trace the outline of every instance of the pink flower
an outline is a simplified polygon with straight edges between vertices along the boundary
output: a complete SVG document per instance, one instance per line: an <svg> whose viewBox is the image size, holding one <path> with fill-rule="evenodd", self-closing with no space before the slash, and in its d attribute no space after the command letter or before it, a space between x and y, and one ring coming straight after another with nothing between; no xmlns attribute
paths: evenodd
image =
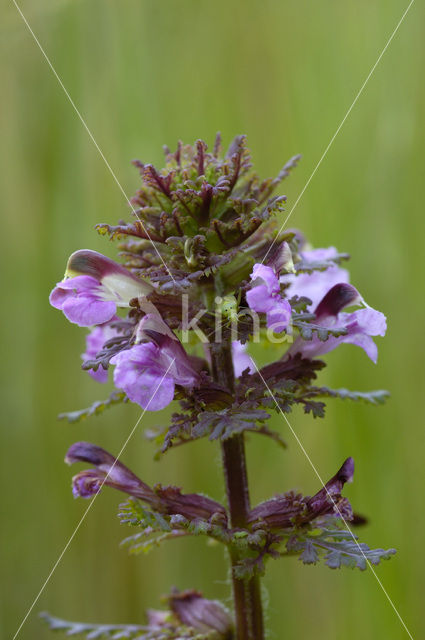
<svg viewBox="0 0 425 640"><path fill-rule="evenodd" d="M337 248L332 247L327 248L321 248L308 251L301 251L300 254L305 262L310 263L329 261L330 265L327 269L320 271L316 270L311 273L299 273L298 275L286 274L281 276L280 281L283 283L290 283L290 285L286 290L286 294L289 299L295 296L303 296L308 298L313 302L309 309L314 309L329 290L337 283L349 283L349 272L345 269L341 268L337 263L332 261L338 254Z"/></svg>
<svg viewBox="0 0 425 640"><path fill-rule="evenodd" d="M252 361L248 353L246 353L246 346L239 341L232 341L232 354L234 371L235 377L240 377L244 370L248 369L250 373L254 373L255 369L252 363Z"/></svg>
<svg viewBox="0 0 425 640"><path fill-rule="evenodd" d="M128 307L131 299L147 295L154 289L151 285L133 276L129 270L103 255L97 252L88 250L80 250L71 255L68 262L66 273L67 278L57 284L51 293L49 299L52 306L61 310L70 321L80 326L91 326L108 322L115 314L118 307Z"/></svg>
<svg viewBox="0 0 425 640"><path fill-rule="evenodd" d="M325 327L333 329L346 329L346 334L337 337L331 336L325 341L321 341L315 334L310 342L298 337L287 353L291 355L299 352L303 357L311 359L317 356L327 353L343 343L348 343L356 345L364 349L369 358L376 364L378 354L377 347L371 336L384 336L386 332L386 319L384 314L366 305L359 293L351 284L339 283L332 287L323 298L315 310L316 323ZM345 307L362 304L364 308L348 313L342 311Z"/></svg>
<svg viewBox="0 0 425 640"><path fill-rule="evenodd" d="M84 361L94 359L106 342L117 335L118 335L117 331L108 324L104 324L94 328L86 337L86 350L81 356ZM108 371L101 366L99 366L97 370L91 369L88 372L92 378L101 383L106 383L108 378Z"/></svg>
<svg viewBox="0 0 425 640"><path fill-rule="evenodd" d="M129 349L121 351L110 360L111 364L116 365L114 372L114 382L117 387L124 390L130 400L149 410L155 411L164 408L173 400L176 384L190 389L195 386L198 381L198 374L192 366L191 362L180 342L159 315L153 314L147 314L140 322L137 332L138 340L150 340L136 344Z"/></svg>
<svg viewBox="0 0 425 640"><path fill-rule="evenodd" d="M267 327L273 329L276 333L280 333L287 328L291 320L291 307L288 301L281 297L279 279L272 267L257 263L254 266L251 275L251 280L254 285L246 294L246 299L249 306L253 311L266 314L267 323Z"/></svg>

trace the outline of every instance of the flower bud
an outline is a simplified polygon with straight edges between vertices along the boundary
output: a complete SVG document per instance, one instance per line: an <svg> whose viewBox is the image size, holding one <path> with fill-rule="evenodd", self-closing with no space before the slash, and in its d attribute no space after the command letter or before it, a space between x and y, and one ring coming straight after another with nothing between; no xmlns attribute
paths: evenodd
<svg viewBox="0 0 425 640"><path fill-rule="evenodd" d="M77 462L87 462L95 466L95 469L82 471L73 478L73 490L74 496L87 498L98 493L103 484L137 497L156 506L159 501L154 492L124 465L102 448L87 442L77 442L71 446L66 455L65 461L68 465Z"/></svg>
<svg viewBox="0 0 425 640"><path fill-rule="evenodd" d="M170 607L176 617L185 625L193 628L205 633L216 631L221 635L223 639L228 639L232 636L233 622L229 613L220 602L203 598L201 593L191 590L173 593L169 600Z"/></svg>
<svg viewBox="0 0 425 640"><path fill-rule="evenodd" d="M352 520L352 511L349 502L340 495L345 483L352 481L354 470L354 458L348 458L339 470L326 484L323 488L312 497L303 497L292 492L278 496L260 504L251 511L248 519L250 523L263 520L271 527L277 529L291 528L295 524L300 525L305 524L321 516L328 514L338 515L347 520Z"/></svg>

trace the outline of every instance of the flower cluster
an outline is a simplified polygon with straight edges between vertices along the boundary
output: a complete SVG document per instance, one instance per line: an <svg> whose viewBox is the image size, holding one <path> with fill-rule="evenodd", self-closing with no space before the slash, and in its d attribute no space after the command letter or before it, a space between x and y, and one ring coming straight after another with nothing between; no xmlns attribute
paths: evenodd
<svg viewBox="0 0 425 640"><path fill-rule="evenodd" d="M88 329L82 367L97 381L106 384L110 367L115 388L109 399L89 409L68 414L72 421L121 401L132 401L148 411L157 411L178 400L181 411L173 413L170 426L152 434L160 451L204 437L221 441L224 457L240 463L243 484L243 433L249 431L265 435L282 444L282 438L265 425L272 410L287 412L299 404L316 417L324 414L323 398L335 396L382 402L385 392L351 392L313 385L324 362L317 358L345 343L360 346L374 363L378 360L375 337L386 335L386 316L368 305L340 264L349 257L333 248L312 249L298 230L279 232L275 218L283 209L286 198L272 193L296 165L300 157L292 157L275 179L262 180L253 172L244 136L237 137L223 155L219 135L211 153L201 140L193 146L178 145L176 153L166 150L166 167L160 171L137 160L142 183L133 201L135 220L129 223L96 225L99 232L119 241L120 263L92 250L78 250L70 256L63 280L51 291L50 302L72 322ZM66 462L88 462L95 468L77 473L72 482L75 497L93 497L105 484L131 495L123 520L141 527L136 547L144 536L209 535L230 547L237 610L238 580L247 581L255 591L255 576L263 572L265 559L286 553L299 555L303 561L315 562L324 549L334 554L327 564L347 564L356 555L336 546L342 535L335 523L354 519L350 504L341 495L342 486L353 478L353 461L349 457L336 475L311 498L289 492L251 508L247 502L242 515L231 507L238 502L227 467L227 506L199 494L184 494L175 487L148 486L108 452L90 443L75 443L68 452ZM217 606L191 592L190 597L174 598L170 608L183 624L195 627L204 614L217 622L204 625L222 638L233 638L233 624ZM272 362L259 369L250 354L252 343L274 343ZM324 543L310 539L310 530L322 527ZM236 610L237 638L251 638L241 632L244 622ZM259 639L262 634L262 623L258 617L252 621ZM390 553L376 549L374 558L386 557ZM356 566L364 568L360 556Z"/></svg>
<svg viewBox="0 0 425 640"><path fill-rule="evenodd" d="M134 200L138 222L112 227L105 224L98 225L98 230L122 241L120 245L124 266L94 251L78 250L69 257L64 279L56 285L50 296L51 304L62 311L70 321L84 327L91 327L84 356L87 370L101 383L107 380L106 368L114 366L114 384L144 409L159 410L171 402L177 393L190 394L206 381L209 371L208 344L227 338L231 324L235 372L251 367L246 347L250 340L259 341L259 332L267 338L282 334L287 347L279 355L280 360L297 353L311 360L346 342L360 346L375 363L378 349L372 337L385 335L386 322L384 315L368 306L355 287L349 284L349 273L339 265L347 256L332 248L311 250L299 232L276 233L274 215L283 209L284 197L271 197L272 191L296 164L297 158L291 159L276 179L261 182L252 172L244 137L239 137L232 144L224 159L220 158L218 140L212 154L207 153L206 143L198 142L195 148L179 145L176 154L166 153L167 169L160 173L150 165L138 164L144 183ZM298 323L309 323L315 335L295 334ZM128 309L125 324L117 314L119 309ZM199 358L200 347L193 341L201 335L204 344ZM361 307L349 313L342 311L351 306ZM228 305L216 305L225 298ZM173 330L182 333L180 340Z"/></svg>

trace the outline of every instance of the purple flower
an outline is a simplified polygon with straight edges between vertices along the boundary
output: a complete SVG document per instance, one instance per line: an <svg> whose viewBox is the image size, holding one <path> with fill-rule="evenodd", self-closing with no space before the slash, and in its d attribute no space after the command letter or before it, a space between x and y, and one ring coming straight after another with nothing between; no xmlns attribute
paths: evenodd
<svg viewBox="0 0 425 640"><path fill-rule="evenodd" d="M56 308L62 310L67 319L76 324L83 327L98 324L102 324L110 320L116 314L116 302L104 298L106 291L98 281L89 276L79 276L62 281L57 284L50 296L50 304Z"/></svg>
<svg viewBox="0 0 425 640"><path fill-rule="evenodd" d="M115 315L117 306L129 306L130 299L145 296L153 290L152 286L132 275L129 270L97 252L88 250L74 252L69 259L66 272L66 279L56 285L50 295L49 299L52 306L61 310L70 321L80 326L90 326L107 322Z"/></svg>
<svg viewBox="0 0 425 640"><path fill-rule="evenodd" d="M180 342L160 317L154 314L148 314L140 321L136 338L151 341L136 344L129 349L122 351L113 357L110 362L116 366L114 373L114 382L117 387L124 390L131 401L135 402L144 408L154 411L162 409L174 399L175 384L191 389L198 382L198 375Z"/></svg>
<svg viewBox="0 0 425 640"><path fill-rule="evenodd" d="M189 519L203 519L218 518L225 525L227 521L226 509L219 503L201 494L183 494L178 487L157 485L152 489L115 457L99 446L84 441L75 443L71 446L66 455L65 462L71 464L78 462L87 462L96 468L82 471L73 478L73 491L74 497L90 498L100 492L101 488L105 485L140 499L159 512ZM176 527L179 520L175 520Z"/></svg>
<svg viewBox="0 0 425 640"><path fill-rule="evenodd" d="M295 296L303 296L309 298L312 302L311 308L315 308L328 291L336 284L349 282L349 272L331 261L338 255L337 249L332 247L299 252L305 262L309 263L329 261L330 265L325 271L314 271L311 273L301 273L296 276L289 274L281 276L280 281L283 283L290 283L290 285L286 290L286 294L288 298Z"/></svg>
<svg viewBox="0 0 425 640"><path fill-rule="evenodd" d="M90 498L100 492L102 485L105 481L106 475L100 473L95 470L87 470L78 474L72 478L72 491L74 498Z"/></svg>
<svg viewBox="0 0 425 640"><path fill-rule="evenodd" d="M232 355L233 361L234 373L236 377L240 377L243 372L247 369L249 370L249 373L254 373L255 369L253 366L251 358L246 352L246 346L239 341L232 341Z"/></svg>
<svg viewBox="0 0 425 640"><path fill-rule="evenodd" d="M331 336L323 342L315 334L311 341L306 341L299 337L290 348L286 355L293 355L299 352L303 357L311 359L317 356L327 353L343 343L348 343L356 345L364 349L369 358L376 364L378 354L376 345L371 336L384 336L386 331L386 319L384 314L368 306L358 292L351 284L339 283L332 287L323 298L315 310L317 324L332 329L345 329L346 333L337 337ZM344 307L361 304L366 307L350 313L341 312Z"/></svg>
<svg viewBox="0 0 425 640"><path fill-rule="evenodd" d="M307 497L291 492L276 496L270 500L264 502L252 509L248 517L248 522L266 521L269 526L274 529L282 529L291 528L295 525L300 526L312 521L321 516L328 515L342 516L345 520L353 520L353 515L351 506L347 499L342 497L341 492L345 483L351 482L354 474L354 461L351 457L346 459L336 474L312 497Z"/></svg>
<svg viewBox="0 0 425 640"><path fill-rule="evenodd" d="M108 324L104 324L94 328L86 337L86 351L81 355L83 361L94 359L105 343L112 338L118 335L117 330ZM106 383L108 378L108 370L104 368L100 365L97 370L91 369L88 372L92 378L101 383Z"/></svg>
<svg viewBox="0 0 425 640"><path fill-rule="evenodd" d="M280 333L286 329L291 320L291 308L289 302L281 297L279 279L273 268L258 263L254 265L251 275L251 280L255 284L246 294L246 299L249 306L253 311L266 314L267 322L267 327L273 329L276 333Z"/></svg>
<svg viewBox="0 0 425 640"><path fill-rule="evenodd" d="M345 483L352 483L354 472L354 461L352 457L348 457L336 474L327 482L325 486L321 489L312 497L306 500L307 509L309 517L313 516L315 518L330 513L337 515L341 515L347 520L351 520L353 516L350 503L340 495Z"/></svg>
<svg viewBox="0 0 425 640"><path fill-rule="evenodd" d="M197 630L209 635L212 631L216 631L223 638L228 638L232 637L233 622L229 613L220 602L211 600L204 598L200 592L189 590L181 592L174 591L169 600L170 608L181 623L189 627Z"/></svg>
<svg viewBox="0 0 425 640"><path fill-rule="evenodd" d="M88 442L77 442L70 447L65 458L65 462L70 465L77 462L87 462L95 466L95 469L85 470L73 477L73 485L72 490L75 497L89 498L98 493L104 484L156 505L159 501L153 490L144 483L122 463L109 453L100 447Z"/></svg>

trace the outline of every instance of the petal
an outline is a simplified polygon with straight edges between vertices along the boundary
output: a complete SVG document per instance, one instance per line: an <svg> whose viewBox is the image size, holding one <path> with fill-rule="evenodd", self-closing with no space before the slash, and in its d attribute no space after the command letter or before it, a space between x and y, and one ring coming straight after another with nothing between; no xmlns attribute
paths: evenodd
<svg viewBox="0 0 425 640"><path fill-rule="evenodd" d="M121 351L111 358L110 362L118 367L137 369L143 370L143 368L156 366L158 362L159 350L157 346L150 342L148 343L137 344L128 349ZM158 371L160 368L158 365Z"/></svg>
<svg viewBox="0 0 425 640"><path fill-rule="evenodd" d="M385 336L387 325L386 318L383 313L368 306L367 308L356 311L351 315L356 322L359 328L367 334L373 336Z"/></svg>
<svg viewBox="0 0 425 640"><path fill-rule="evenodd" d="M86 352L81 356L85 359L89 359L94 358L108 340L117 336L119 332L108 324L104 324L95 327L86 337ZM117 316L111 319L114 320L118 320Z"/></svg>
<svg viewBox="0 0 425 640"><path fill-rule="evenodd" d="M321 341L315 334L311 341L305 341L299 337L287 353L290 354L300 353L305 358L311 359L324 354L328 353L344 343L351 344L361 347L372 361L376 364L378 352L377 347L372 338L359 330L354 325L348 328L349 333L338 337L331 336L325 341Z"/></svg>
<svg viewBox="0 0 425 640"><path fill-rule="evenodd" d="M318 248L310 250L302 251L301 255L305 261L311 262L329 260L333 259L339 255L338 250L332 246L327 248Z"/></svg>
<svg viewBox="0 0 425 640"><path fill-rule="evenodd" d="M112 318L116 311L116 304L111 301L102 300L102 285L94 278L90 276L78 276L61 281L50 294L50 302L54 307L62 310L67 318L72 322L80 326L91 326L95 324L102 324Z"/></svg>
<svg viewBox="0 0 425 640"><path fill-rule="evenodd" d="M121 352L111 359L111 363L116 365L114 372L114 382L117 387L124 390L130 400L147 409L154 411L162 409L173 400L175 383L172 377L168 375L164 375L167 369L164 369L160 359L160 349L152 343L142 343L134 346L130 349Z"/></svg>
<svg viewBox="0 0 425 640"><path fill-rule="evenodd" d="M232 632L233 626L232 619L228 612L220 602L205 599L199 592L191 591L178 592L174 591L171 596L169 601L171 610L177 618L182 624L202 632L202 638L206 633L206 637L210 636L212 631L216 631L220 638L229 638L234 636Z"/></svg>
<svg viewBox="0 0 425 640"><path fill-rule="evenodd" d="M125 390L131 401L140 405L143 409L153 411L161 410L170 404L174 397L175 384L172 378L160 376L149 372L145 372L139 376L137 382L126 388Z"/></svg>
<svg viewBox="0 0 425 640"><path fill-rule="evenodd" d="M86 471L83 471L72 478L72 492L75 499L79 497L88 499L100 492L103 480L104 482L105 475L94 470L90 470Z"/></svg>
<svg viewBox="0 0 425 640"><path fill-rule="evenodd" d="M82 293L93 292L99 288L99 282L90 276L79 276L74 278L70 278L58 283L51 293L49 298L50 304L54 307L62 310L64 302L70 297L75 297Z"/></svg>
<svg viewBox="0 0 425 640"><path fill-rule="evenodd" d="M261 313L267 313L274 305L274 300L271 295L266 285L258 285L250 289L246 294L246 299L249 307L254 311Z"/></svg>
<svg viewBox="0 0 425 640"><path fill-rule="evenodd" d="M343 336L344 340L342 341L348 344L353 344L362 348L370 359L376 364L378 356L378 350L377 346L371 337L365 334L359 332L351 335Z"/></svg>
<svg viewBox="0 0 425 640"><path fill-rule="evenodd" d="M88 370L89 375L96 381L100 383L106 383L108 380L108 370L103 368L102 366L99 366L97 370L92 369Z"/></svg>
<svg viewBox="0 0 425 640"><path fill-rule="evenodd" d="M314 312L316 316L316 318L321 320L330 316L337 316L346 306L357 305L363 300L355 287L347 283L338 283L333 286L322 299Z"/></svg>
<svg viewBox="0 0 425 640"><path fill-rule="evenodd" d="M169 376L173 377L176 384L190 387L195 385L199 377L198 373L193 367L189 358L181 343L177 337L163 320L158 313L151 313L145 315L140 322L136 331L136 342L140 340L151 340L159 350L153 357L152 362L159 366L163 373L167 372Z"/></svg>
<svg viewBox="0 0 425 640"><path fill-rule="evenodd" d="M253 282L259 278L264 282L267 288L269 294L278 293L280 292L279 279L275 272L271 267L258 263L254 265L251 275L251 281Z"/></svg>
<svg viewBox="0 0 425 640"><path fill-rule="evenodd" d="M86 479L94 480L99 479L101 483L129 493L147 501L153 499L157 501L153 491L122 463L108 452L100 447L88 442L76 442L70 447L66 455L65 460L66 464L72 464L76 462L87 462L95 466L95 469L83 471L74 478L74 480L79 478L83 481Z"/></svg>
<svg viewBox="0 0 425 640"><path fill-rule="evenodd" d="M234 373L236 377L240 377L243 372L248 369L251 374L255 372L250 356L246 352L246 345L244 345L239 341L232 341L232 355L233 361Z"/></svg>
<svg viewBox="0 0 425 640"><path fill-rule="evenodd" d="M81 327L86 327L98 324L102 324L110 320L116 314L116 304L111 301L104 301L98 300L92 296L88 295L80 295L76 297L68 297L62 305L62 310L67 319Z"/></svg>
<svg viewBox="0 0 425 640"><path fill-rule="evenodd" d="M108 340L118 335L118 332L108 324L97 326L86 336L86 351L81 356L84 362L85 361L94 359ZM92 369L88 370L89 375L98 382L103 383L107 382L108 376L108 370L104 368L100 365L97 370Z"/></svg>
<svg viewBox="0 0 425 640"><path fill-rule="evenodd" d="M109 258L95 251L89 250L80 250L73 253L69 258L66 271L67 275L82 274L86 276L92 277L100 282L112 292L121 298L123 303L127 304L131 299L148 294L153 291L152 285L133 275L128 269Z"/></svg>
<svg viewBox="0 0 425 640"><path fill-rule="evenodd" d="M176 384L186 387L193 387L198 381L199 375L193 367L191 362L186 352L180 342L170 338L166 337L163 345L160 350L160 360L162 371L173 378Z"/></svg>
<svg viewBox="0 0 425 640"><path fill-rule="evenodd" d="M315 271L310 274L302 273L296 276L289 274L281 277L281 283L290 283L290 285L286 290L286 294L289 299L293 296L306 297L312 301L310 308L314 309L333 286L339 283L349 283L349 275L348 271L337 266L332 266L323 271Z"/></svg>
<svg viewBox="0 0 425 640"><path fill-rule="evenodd" d="M272 330L276 333L280 333L287 328L291 321L292 314L292 310L290 305L288 301L283 299L278 299L275 303L271 309L267 313L267 327Z"/></svg>
<svg viewBox="0 0 425 640"><path fill-rule="evenodd" d="M51 292L49 297L49 301L51 305L55 308L62 310L63 303L67 298L69 294L65 289L60 286L60 282Z"/></svg>

